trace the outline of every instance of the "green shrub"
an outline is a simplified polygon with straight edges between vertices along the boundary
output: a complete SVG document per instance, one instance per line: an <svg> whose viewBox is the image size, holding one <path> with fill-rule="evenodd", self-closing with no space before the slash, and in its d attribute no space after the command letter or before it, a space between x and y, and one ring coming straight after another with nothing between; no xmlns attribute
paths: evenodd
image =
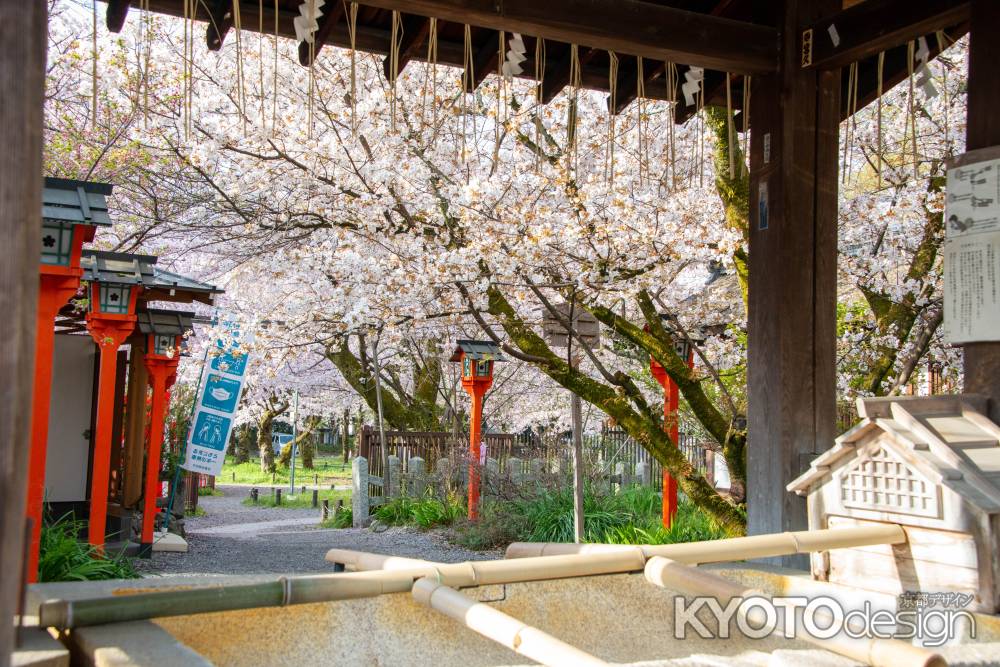
<svg viewBox="0 0 1000 667"><path fill-rule="evenodd" d="M332 516L320 523L321 528L333 528L338 529L351 528L353 525L353 513L351 507L343 507Z"/></svg>
<svg viewBox="0 0 1000 667"><path fill-rule="evenodd" d="M617 494L593 494L589 488L584 497L585 541L622 544L663 544L717 539L728 536L707 514L688 501L679 503L677 516L670 530L662 528L661 497L650 487L632 486ZM515 541L538 542L572 542L574 538L574 514L572 493L569 489L542 494L529 500L502 502L484 502L480 520L476 523L460 522L448 537L454 543L476 550L499 548Z"/></svg>
<svg viewBox="0 0 1000 667"><path fill-rule="evenodd" d="M502 548L515 541L524 541L524 535L531 531L527 520L512 502L483 500L479 521L473 522L463 519L457 520L447 536L450 542L474 551L481 551Z"/></svg>
<svg viewBox="0 0 1000 667"><path fill-rule="evenodd" d="M101 554L95 547L77 538L86 531L86 523L82 521L72 521L67 514L52 524L44 525L41 532L38 577L39 582L84 581L139 578L132 559L125 556L123 552L116 555Z"/></svg>
<svg viewBox="0 0 1000 667"><path fill-rule="evenodd" d="M208 486L198 487L198 496L220 496L224 495L221 490L216 489Z"/></svg>
<svg viewBox="0 0 1000 667"><path fill-rule="evenodd" d="M450 496L444 501L428 496L418 499L403 497L394 498L377 507L373 513L373 518L386 525L415 525L425 530L437 526L450 525L465 512L464 505L453 496Z"/></svg>

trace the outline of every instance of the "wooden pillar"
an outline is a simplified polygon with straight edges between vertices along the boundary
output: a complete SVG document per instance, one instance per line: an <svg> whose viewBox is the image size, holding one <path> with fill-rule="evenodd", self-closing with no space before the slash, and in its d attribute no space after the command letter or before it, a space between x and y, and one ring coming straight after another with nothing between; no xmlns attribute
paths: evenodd
<svg viewBox="0 0 1000 667"><path fill-rule="evenodd" d="M1000 68L996 67L1000 59L1000 42L995 35L1000 26L1000 4L995 0L973 0L971 9L968 84L967 121L967 150L971 150L1000 145L1000 115L997 111L997 106L1000 101ZM978 342L963 345L964 359L964 392L977 393L990 397L990 416L995 422L1000 423L1000 342Z"/></svg>
<svg viewBox="0 0 1000 667"><path fill-rule="evenodd" d="M801 68L798 28L840 8L840 0L788 0L768 4L784 41L778 74L754 78L751 108L751 158L748 356L749 410L748 469L748 528L751 535L806 528L805 502L784 489L817 454L832 446L835 426L835 337L837 230L837 188L840 72L819 72ZM786 564L805 565L805 559L789 559Z"/></svg>
<svg viewBox="0 0 1000 667"><path fill-rule="evenodd" d="M0 320L0 439L0 621L0 664L7 664L14 642L13 618L19 599L25 529L24 518L29 449L27 444L30 425L35 343L35 323L39 282L38 275L42 181L42 123L46 43L46 3L0 0L0 107L0 143L4 152L0 165L0 236L5 242L0 257L0 310L4 315Z"/></svg>
<svg viewBox="0 0 1000 667"><path fill-rule="evenodd" d="M143 466L145 434L147 420L146 402L149 377L145 361L146 335L133 335L129 341L131 347L128 366L128 375L124 454L124 472L122 502L123 506L129 508L137 507L143 492Z"/></svg>

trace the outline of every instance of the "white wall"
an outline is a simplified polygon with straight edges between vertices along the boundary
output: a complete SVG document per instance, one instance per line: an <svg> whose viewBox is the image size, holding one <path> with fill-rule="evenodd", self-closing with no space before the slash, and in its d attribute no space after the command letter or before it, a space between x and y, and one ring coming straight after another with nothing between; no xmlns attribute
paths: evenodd
<svg viewBox="0 0 1000 667"><path fill-rule="evenodd" d="M46 464L46 501L51 502L64 502L85 501L87 494L87 474L89 455L89 439L85 436L91 425L95 356L96 352L93 340L89 335L55 335L53 378Z"/></svg>

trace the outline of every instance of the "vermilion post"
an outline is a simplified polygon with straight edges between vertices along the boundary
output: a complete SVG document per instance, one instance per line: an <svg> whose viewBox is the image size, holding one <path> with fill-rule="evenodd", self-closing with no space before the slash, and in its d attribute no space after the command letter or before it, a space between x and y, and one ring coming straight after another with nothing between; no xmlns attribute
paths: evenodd
<svg viewBox="0 0 1000 667"><path fill-rule="evenodd" d="M40 286L36 325L36 352L33 394L31 442L30 446L26 513L33 521L27 568L29 583L37 581L40 535L43 517L47 444L53 369L54 341L54 320L60 309L76 292L80 284L81 269L76 268L43 266L40 278Z"/></svg>
<svg viewBox="0 0 1000 667"><path fill-rule="evenodd" d="M470 456L468 481L468 519L473 520L478 519L478 511L480 496L480 469L483 398L493 379L477 377L469 381L463 380L463 386L472 398L472 412L470 418Z"/></svg>
<svg viewBox="0 0 1000 667"><path fill-rule="evenodd" d="M678 417L679 403L679 388L658 362L650 358L650 369L651 373L664 390L665 397L664 406L664 427L675 446L680 448L679 437L679 421ZM670 475L668 470L664 468L662 472L662 521L664 528L670 528L677 511L678 503L677 481ZM693 355L689 353L687 363L689 368L693 368Z"/></svg>
<svg viewBox="0 0 1000 667"><path fill-rule="evenodd" d="M155 514L157 510L156 504L160 494L159 473L160 456L162 447L165 414L169 399L168 387L176 374L179 357L170 358L147 353L145 360L152 387L152 396L149 439L145 476L145 486L143 500L143 517L140 555L147 557L151 555Z"/></svg>
<svg viewBox="0 0 1000 667"><path fill-rule="evenodd" d="M136 315L116 315L91 313L87 315L88 330L100 349L99 375L91 486L90 514L88 540L94 547L103 548L105 538L112 429L115 398L114 394L117 363L117 350L133 331L136 320Z"/></svg>

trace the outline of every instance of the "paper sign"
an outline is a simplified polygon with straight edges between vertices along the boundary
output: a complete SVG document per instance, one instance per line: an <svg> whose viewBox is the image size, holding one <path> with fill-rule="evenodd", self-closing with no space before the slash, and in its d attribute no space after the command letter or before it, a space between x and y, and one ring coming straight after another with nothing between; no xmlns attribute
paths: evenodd
<svg viewBox="0 0 1000 667"><path fill-rule="evenodd" d="M243 337L238 324L229 323L223 325L234 342L228 344L222 340L217 341L217 353L205 366L192 420L183 468L190 471L214 476L220 474L224 461L226 448L245 383L245 373L249 356L245 351L251 337Z"/></svg>
<svg viewBox="0 0 1000 667"><path fill-rule="evenodd" d="M952 344L1000 340L1000 150L991 148L967 153L951 163L947 173L947 190L945 213L946 237L943 251L944 261L944 332L946 341Z"/></svg>

